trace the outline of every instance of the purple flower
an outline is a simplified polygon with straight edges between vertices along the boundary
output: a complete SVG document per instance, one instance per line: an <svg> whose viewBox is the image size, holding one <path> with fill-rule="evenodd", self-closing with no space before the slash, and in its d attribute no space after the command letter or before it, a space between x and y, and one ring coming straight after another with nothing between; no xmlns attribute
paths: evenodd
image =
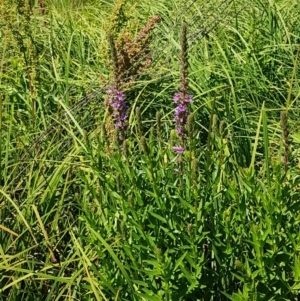
<svg viewBox="0 0 300 301"><path fill-rule="evenodd" d="M117 90L114 88L110 88L107 92L107 94L115 94Z"/></svg>
<svg viewBox="0 0 300 301"><path fill-rule="evenodd" d="M187 111L187 106L186 104L182 104L180 103L175 110L175 116L179 116L184 115Z"/></svg>
<svg viewBox="0 0 300 301"><path fill-rule="evenodd" d="M120 121L125 121L128 117L127 112L123 111L121 113L120 111L119 117Z"/></svg>
<svg viewBox="0 0 300 301"><path fill-rule="evenodd" d="M180 136L184 135L184 132L182 127L180 126L179 125L176 129L178 135Z"/></svg>
<svg viewBox="0 0 300 301"><path fill-rule="evenodd" d="M185 96L185 103L192 103L193 101L192 96L188 94L186 95Z"/></svg>
<svg viewBox="0 0 300 301"><path fill-rule="evenodd" d="M179 123L180 122L180 118L177 116L176 115L173 121L176 123Z"/></svg>
<svg viewBox="0 0 300 301"><path fill-rule="evenodd" d="M119 140L124 140L125 135L124 134L128 126L128 121L127 123L128 116L127 112L128 106L125 100L125 95L122 91L118 91L116 88L112 87L106 92L109 96L109 103L111 106L113 110L113 114L112 115L114 119L114 127L120 131L119 136Z"/></svg>
<svg viewBox="0 0 300 301"><path fill-rule="evenodd" d="M182 138L182 142L183 142L186 134L186 130L185 129L187 121L188 115L188 104L192 102L193 102L192 96L188 94L184 95L180 92L178 92L174 94L173 100L177 105L174 112L174 122L175 122L177 126L176 130L178 135ZM185 151L184 147L180 146L172 148L176 153L181 154Z"/></svg>
<svg viewBox="0 0 300 301"><path fill-rule="evenodd" d="M181 93L177 93L179 92L175 93L173 99L174 103L189 103L193 102L192 96L188 94L185 95L185 98L183 102L182 100Z"/></svg>
<svg viewBox="0 0 300 301"><path fill-rule="evenodd" d="M117 91L116 95L117 99L121 102L125 99L125 94L123 92L119 91Z"/></svg>
<svg viewBox="0 0 300 301"><path fill-rule="evenodd" d="M174 148L173 146L173 151L177 153L178 154L183 154L185 150L185 148L181 146L175 146Z"/></svg>
<svg viewBox="0 0 300 301"><path fill-rule="evenodd" d="M180 100L180 93L175 93L173 99L175 103L178 103Z"/></svg>

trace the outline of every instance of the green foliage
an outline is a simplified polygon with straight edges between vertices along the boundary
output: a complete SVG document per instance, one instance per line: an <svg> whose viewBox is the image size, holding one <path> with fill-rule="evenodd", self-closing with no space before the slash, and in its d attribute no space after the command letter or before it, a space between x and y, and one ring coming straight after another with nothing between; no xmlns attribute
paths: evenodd
<svg viewBox="0 0 300 301"><path fill-rule="evenodd" d="M299 74L300 8L297 0L264 1L227 1L198 2L187 9L185 1L43 1L5 1L0 4L0 137L0 301L33 300L39 301L84 300L155 300L183 301L196 300L298 300L300 285L300 245L299 166L297 162L299 143ZM127 34L132 39L155 14L163 18L153 32L153 40L149 40L151 63L144 64L142 72L131 78L124 92L130 107L128 136L122 145L117 142L114 129L108 127L105 91L112 82L111 68L108 64L107 30L111 31L117 43ZM173 120L173 96L180 88L180 27L184 18L186 25L188 44L185 54L188 64L187 92L194 98L187 122L187 151L178 156L172 149L178 139ZM196 32L203 30L201 38L194 38ZM138 57L145 62L148 54ZM119 51L125 46L119 43Z"/></svg>

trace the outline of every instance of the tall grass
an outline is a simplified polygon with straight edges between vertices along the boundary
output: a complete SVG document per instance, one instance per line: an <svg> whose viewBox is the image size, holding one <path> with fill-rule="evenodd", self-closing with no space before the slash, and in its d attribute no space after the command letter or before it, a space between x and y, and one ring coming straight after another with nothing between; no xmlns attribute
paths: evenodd
<svg viewBox="0 0 300 301"><path fill-rule="evenodd" d="M0 95L0 300L212 300L298 300L300 270L299 247L299 166L298 162L299 132L299 4L296 0L265 1L189 1L76 1L6 1L1 1ZM109 115L106 91L113 85L114 75L107 38L108 32L112 35L120 59L120 53L134 53L134 62L124 73L121 88L129 105L126 139L120 143ZM186 150L182 155L172 151L179 141L175 128L173 94L179 90L181 74L180 57L181 49L179 32L183 20L188 26L188 93L194 96L186 126ZM149 31L148 52L140 44L126 43L135 39L149 20L157 14L162 20ZM150 53L152 64L144 62ZM140 63L139 73L133 69Z"/></svg>

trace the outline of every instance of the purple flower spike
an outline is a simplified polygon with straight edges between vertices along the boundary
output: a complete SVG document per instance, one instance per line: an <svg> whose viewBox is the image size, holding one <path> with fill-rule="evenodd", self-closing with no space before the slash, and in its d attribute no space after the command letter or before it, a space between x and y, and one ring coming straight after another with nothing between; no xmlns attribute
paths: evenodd
<svg viewBox="0 0 300 301"><path fill-rule="evenodd" d="M177 153L178 154L183 154L185 150L185 148L181 146L175 146L174 148L173 146L173 151Z"/></svg>
<svg viewBox="0 0 300 301"><path fill-rule="evenodd" d="M127 123L128 116L127 112L128 106L125 100L125 95L122 91L118 91L116 88L112 87L106 92L109 96L109 103L111 106L113 110L113 114L112 115L114 119L115 122L114 127L120 131L119 137L120 141L125 139L125 132L128 127L128 121Z"/></svg>
<svg viewBox="0 0 300 301"><path fill-rule="evenodd" d="M182 143L185 139L186 133L186 127L188 116L188 104L193 102L192 96L188 94L183 95L182 92L178 92L174 94L173 100L177 105L174 112L174 122L175 122L177 126L176 130L179 137L180 136L181 137L181 141ZM185 148L181 146L176 146L178 147L173 147L174 152L178 154L182 154L185 150Z"/></svg>
<svg viewBox="0 0 300 301"><path fill-rule="evenodd" d="M185 97L184 101L182 101L181 96L181 94L177 92L176 94L175 92L173 99L174 103L189 103L193 102L192 96L188 94L185 95Z"/></svg>

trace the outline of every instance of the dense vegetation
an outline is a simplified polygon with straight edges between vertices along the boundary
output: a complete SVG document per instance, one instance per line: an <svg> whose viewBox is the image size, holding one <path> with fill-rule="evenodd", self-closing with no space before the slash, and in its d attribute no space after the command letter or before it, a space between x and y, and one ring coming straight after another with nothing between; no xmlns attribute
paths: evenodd
<svg viewBox="0 0 300 301"><path fill-rule="evenodd" d="M299 300L300 278L300 207L298 150L300 141L299 100L300 5L298 0L214 0L210 1L156 0L143 1L135 0L1 0L0 8L0 301L117 300L181 301L208 300Z"/></svg>

